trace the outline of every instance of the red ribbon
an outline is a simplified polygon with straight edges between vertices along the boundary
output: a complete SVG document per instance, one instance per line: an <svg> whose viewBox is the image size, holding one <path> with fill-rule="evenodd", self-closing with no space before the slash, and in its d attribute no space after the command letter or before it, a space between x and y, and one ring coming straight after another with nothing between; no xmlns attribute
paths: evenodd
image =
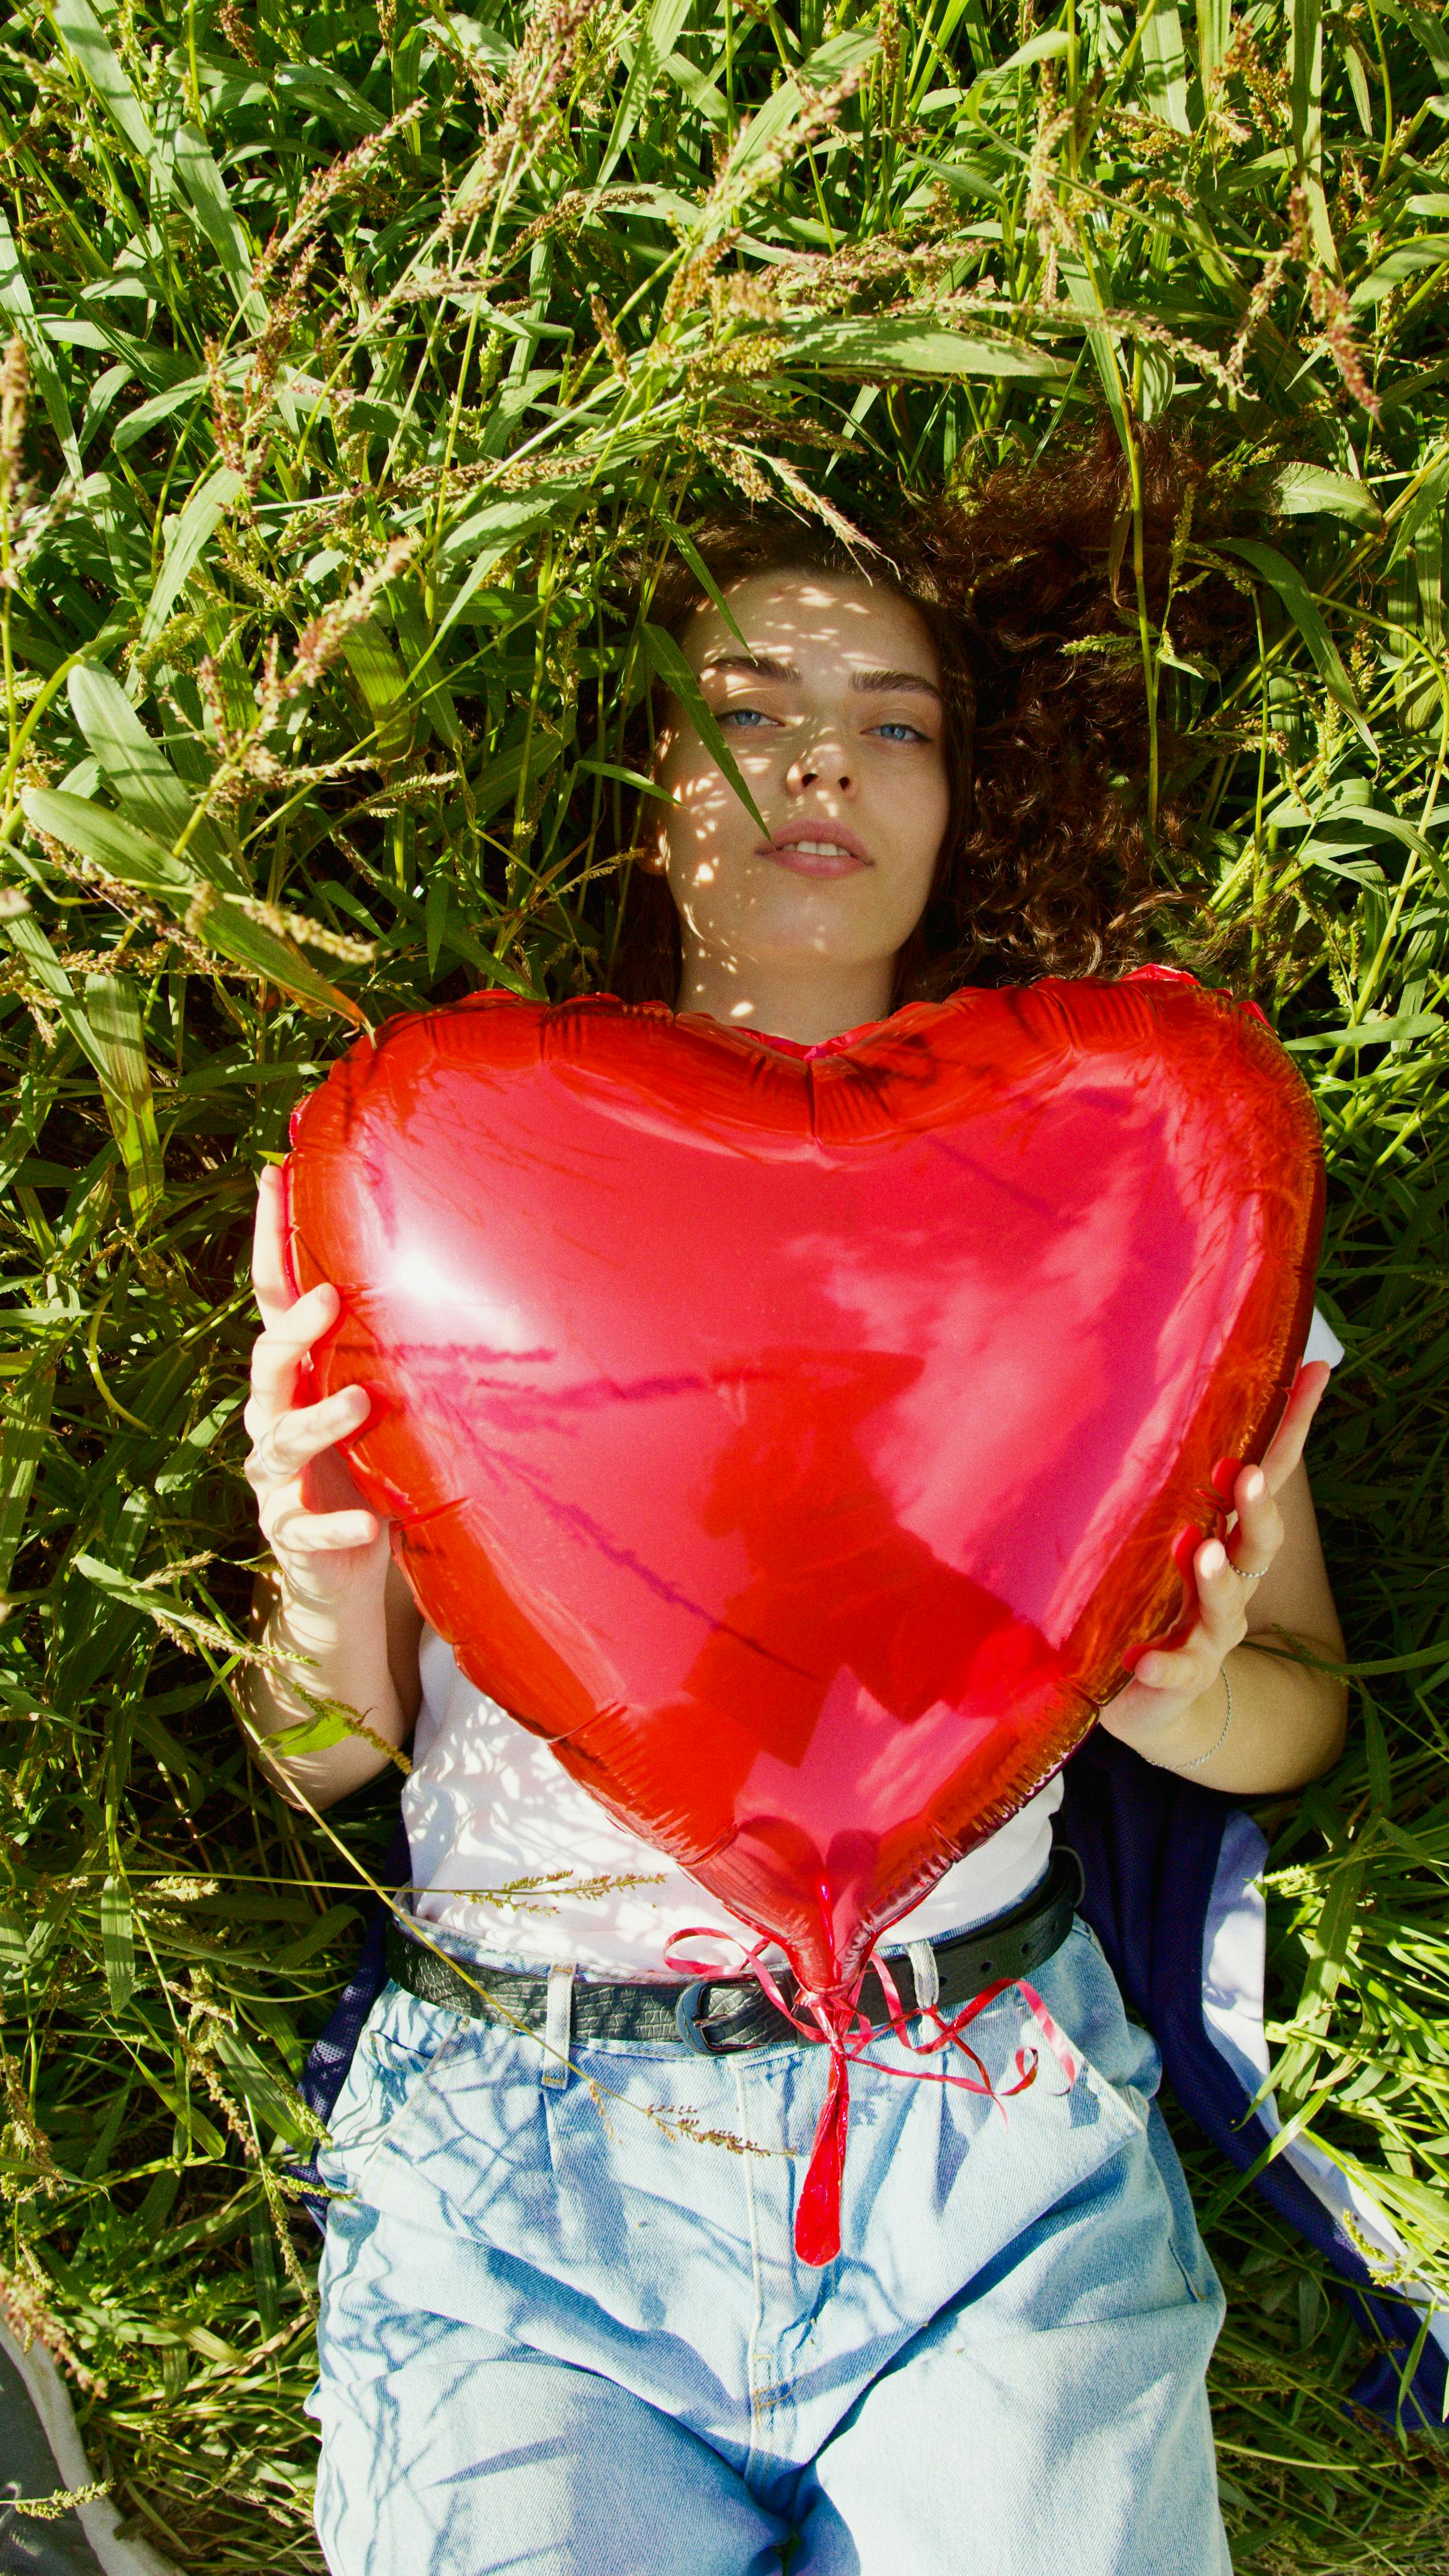
<svg viewBox="0 0 1449 2576"><path fill-rule="evenodd" d="M910 2038L898 1990L885 1960L874 1949L850 1992L800 1990L797 2000L807 2008L808 2021L789 2005L762 1954L769 1945L763 1938L746 1951L734 1936L710 1927L683 1927L675 1940L699 1937L740 1948L745 1972L753 1976L776 2009L805 2037L824 2040L830 2055L829 2081L796 2214L795 2249L801 2261L820 2269L840 2252L840 2208L848 2128L850 2067L855 2064L909 2078L950 2085L990 2099L1006 2118L1005 2102L1035 2082L1040 2057L1034 2048L1018 2047L1014 2057L1015 2082L998 2090L979 2056L962 2035L965 2028L1005 1991L1015 1985L1070 2087L1077 2081L1077 2060L1038 1991L1026 1979L996 1978L947 2022L934 2006L917 2008L934 2028L922 2041ZM867 2056L875 2031L857 2005L861 1987L871 1967L879 1977L897 2042L913 2057L924 2057L951 2046L969 2060L976 2074L893 2065ZM678 1956L672 1941L664 1959L671 1971L723 1982L707 1963Z"/></svg>

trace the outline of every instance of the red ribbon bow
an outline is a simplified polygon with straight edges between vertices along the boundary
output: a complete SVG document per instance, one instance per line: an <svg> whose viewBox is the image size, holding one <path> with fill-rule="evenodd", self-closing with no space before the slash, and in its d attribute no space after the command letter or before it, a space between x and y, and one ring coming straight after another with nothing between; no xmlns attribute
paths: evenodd
<svg viewBox="0 0 1449 2576"><path fill-rule="evenodd" d="M810 2016L806 2020L787 2000L762 1954L769 1945L763 1937L747 1950L734 1936L707 1926L683 1927L664 1954L671 1971L722 1982L709 1964L677 1955L676 1942L695 1937L739 1947L745 1972L754 1977L770 2002L804 2037L823 2040L830 2053L829 2081L797 2210L794 2239L800 2260L819 2269L840 2253L840 2212L849 2116L850 2067L856 2064L915 2080L950 2085L991 2100L1006 2118L1005 2102L1035 2082L1039 2061L1037 2049L1018 2046L1014 2055L1015 2081L1002 2089L994 2085L984 2062L962 2035L966 2027L1007 1989L1015 1985L1071 2089L1079 2072L1076 2059L1039 1992L1025 1978L993 1980L947 2022L934 2005L916 2008L933 2027L928 2038L912 2039L892 1972L876 1949L850 1990L799 1991L797 2000ZM969 2060L975 2075L916 2066L903 2068L865 2055L875 2032L857 2002L865 1976L873 1968L883 1989L895 2038L912 2057L925 2057L951 2046Z"/></svg>

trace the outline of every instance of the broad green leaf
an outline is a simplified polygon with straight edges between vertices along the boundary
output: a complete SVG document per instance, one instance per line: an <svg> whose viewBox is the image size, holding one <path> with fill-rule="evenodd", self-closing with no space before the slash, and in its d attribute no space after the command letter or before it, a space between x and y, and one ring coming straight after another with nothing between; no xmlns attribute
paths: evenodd
<svg viewBox="0 0 1449 2576"><path fill-rule="evenodd" d="M721 210L748 189L749 181L772 147L781 144L805 107L802 81L813 93L830 89L862 67L879 48L879 29L874 27L837 36L813 53L799 77L786 78L742 127L716 185L716 204Z"/></svg>
<svg viewBox="0 0 1449 2576"><path fill-rule="evenodd" d="M0 1414L0 1590L8 1581L23 1535L37 1469L44 1449L52 1411L57 1360L53 1345L40 1349L24 1370L5 1386Z"/></svg>
<svg viewBox="0 0 1449 2576"><path fill-rule="evenodd" d="M163 2077L151 2063L145 2063L141 2070L146 2081L176 2122L177 2142L190 2155L199 2150L203 2157L218 2164L225 2161L228 2143L180 2081ZM204 2336L208 2358L233 2359L227 2348L203 2328L191 2328L191 2336Z"/></svg>
<svg viewBox="0 0 1449 2576"><path fill-rule="evenodd" d="M200 882L191 869L171 856L169 849L146 827L94 801L51 790L27 790L22 797L23 811L31 824L119 879L185 907L193 900Z"/></svg>
<svg viewBox="0 0 1449 2576"><path fill-rule="evenodd" d="M387 1753L394 1765L406 1774L412 1768L409 1756L378 1737L357 1711L340 1702L315 1700L307 1717L268 1735L267 1747L289 1759L306 1752L327 1750L350 1737L360 1736Z"/></svg>
<svg viewBox="0 0 1449 2576"><path fill-rule="evenodd" d="M361 692L375 731L378 759L387 766L405 757L412 740L413 722L407 675L376 621L370 618L350 628L343 639L342 654Z"/></svg>
<svg viewBox="0 0 1449 2576"><path fill-rule="evenodd" d="M237 893L245 890L210 817L193 827L195 801L177 776L160 744L143 727L128 697L108 671L84 662L73 671L66 686L76 721L112 788L131 814L166 847L190 829L186 859L216 884Z"/></svg>
<svg viewBox="0 0 1449 2576"><path fill-rule="evenodd" d="M1222 540L1223 549L1248 562L1276 592L1303 639L1326 687L1353 723L1370 750L1376 750L1373 738L1361 715L1347 673L1302 572L1274 548L1254 539Z"/></svg>
<svg viewBox="0 0 1449 2576"><path fill-rule="evenodd" d="M1221 63L1229 45L1231 29L1231 0L1197 0L1196 12L1200 70L1204 78Z"/></svg>
<svg viewBox="0 0 1449 2576"><path fill-rule="evenodd" d="M83 453L117 398L131 380L131 369L121 361L106 369L89 389L81 422L75 441L78 452ZM115 432L113 428L110 444L115 447Z"/></svg>
<svg viewBox="0 0 1449 2576"><path fill-rule="evenodd" d="M1382 514L1369 487L1349 477L1309 463L1290 463L1279 472L1272 489L1276 506L1284 515L1326 514L1343 518L1361 527L1378 528Z"/></svg>
<svg viewBox="0 0 1449 2576"><path fill-rule="evenodd" d="M455 45L467 56L474 57L491 75L506 71L515 59L515 49L493 28L462 12L449 10L445 16L429 16L421 22L450 51Z"/></svg>
<svg viewBox="0 0 1449 2576"><path fill-rule="evenodd" d="M23 914L3 924L8 941L22 957L34 978L48 994L59 1020L99 1073L101 1069L97 1043L87 1015L49 941L33 913Z"/></svg>
<svg viewBox="0 0 1449 2576"><path fill-rule="evenodd" d="M949 0L938 32L937 43L943 54L958 25L965 31L977 71L988 69L992 61L992 44L983 0Z"/></svg>
<svg viewBox="0 0 1449 2576"><path fill-rule="evenodd" d="M471 551L473 558L456 591L450 591L437 623L435 642L440 640L457 621L477 590L485 584L501 559L526 536L552 521L567 526L588 497L581 482L536 484L528 493L503 496L472 512L444 541L440 552L445 561Z"/></svg>
<svg viewBox="0 0 1449 2576"><path fill-rule="evenodd" d="M727 126L729 119L727 102L709 77L684 56L676 52L669 54L662 67L665 73L678 87L694 109L712 129L719 130Z"/></svg>
<svg viewBox="0 0 1449 2576"><path fill-rule="evenodd" d="M356 1730L340 1712L328 1707L288 1726L272 1731L267 1738L268 1751L288 1760L310 1753L328 1751L356 1736Z"/></svg>
<svg viewBox="0 0 1449 2576"><path fill-rule="evenodd" d="M111 431L110 444L117 452L126 452L150 430L188 404L204 400L208 389L208 379L204 376L186 376L162 392L147 399L117 422Z"/></svg>
<svg viewBox="0 0 1449 2576"><path fill-rule="evenodd" d="M470 553L491 564L526 536L553 519L566 504L578 504L585 492L577 480L543 480L524 492L498 495L471 509L444 537L442 552L447 559L462 553Z"/></svg>
<svg viewBox="0 0 1449 2576"><path fill-rule="evenodd" d="M1125 451L1130 449L1132 434L1128 411L1128 398L1119 357L1118 337L1103 322L1104 303L1094 270L1086 258L1065 257L1061 264L1061 277L1068 301L1086 317L1088 343L1118 439Z"/></svg>
<svg viewBox="0 0 1449 2576"><path fill-rule="evenodd" d="M978 75L965 103L970 113L989 87L1012 72L1021 70L1041 61L1059 58L1070 51L1071 39L1065 29L1049 29L1027 40L1000 62L991 64Z"/></svg>
<svg viewBox="0 0 1449 2576"><path fill-rule="evenodd" d="M249 328L258 331L265 329L268 309L264 296L252 289L253 254L219 168L204 141L189 123L178 129L173 145L175 167L189 196L202 229L221 262Z"/></svg>
<svg viewBox="0 0 1449 2576"><path fill-rule="evenodd" d="M132 1901L125 1877L109 1874L104 1882L101 1895L101 1926L103 1962L111 2011L118 2013L124 2010L136 1988L136 1969Z"/></svg>
<svg viewBox="0 0 1449 2576"><path fill-rule="evenodd" d="M144 613L138 641L142 649L156 640L223 516L245 489L244 478L233 467L219 466L193 490L167 536L162 563Z"/></svg>
<svg viewBox="0 0 1449 2576"><path fill-rule="evenodd" d="M1354 310L1361 310L1381 304L1393 289L1419 273L1449 265L1449 234L1398 245L1353 288L1349 301Z"/></svg>
<svg viewBox="0 0 1449 2576"><path fill-rule="evenodd" d="M605 185L629 144L645 102L656 87L660 72L691 12L694 0L651 0L637 43L635 53L599 168L598 185Z"/></svg>
<svg viewBox="0 0 1449 2576"><path fill-rule="evenodd" d="M245 1400L243 1391L224 1398L189 1430L152 1478L153 1489L158 1497L184 1494L202 1472L214 1442Z"/></svg>
<svg viewBox="0 0 1449 2576"><path fill-rule="evenodd" d="M1289 1052L1313 1054L1343 1050L1351 1052L1370 1047L1404 1044L1408 1040L1430 1036L1441 1032L1447 1027L1443 1014L1412 1012L1401 1016L1372 1015L1359 1023L1329 1032L1285 1041Z"/></svg>
<svg viewBox="0 0 1449 2576"><path fill-rule="evenodd" d="M522 786L525 798L531 795L539 780L560 758L565 747L561 735L551 726L535 722L531 727L518 717L503 736L478 777L474 792L479 819L486 821L516 799ZM450 920L448 931L449 944L456 945L458 925Z"/></svg>
<svg viewBox="0 0 1449 2576"><path fill-rule="evenodd" d="M705 595L743 646L746 640L725 595L689 534L666 514L664 521L670 540L690 569Z"/></svg>
<svg viewBox="0 0 1449 2576"><path fill-rule="evenodd" d="M464 734L452 693L445 678L434 635L422 607L416 585L406 581L390 591L388 597L395 632L414 688L422 690L416 706L439 739L456 754L464 748Z"/></svg>
<svg viewBox="0 0 1449 2576"><path fill-rule="evenodd" d="M214 2043L216 2055L257 2117L291 2146L305 2148L311 2144L315 2133L290 2097L286 2082L270 2069L251 2043L224 2025L217 2026Z"/></svg>
<svg viewBox="0 0 1449 2576"><path fill-rule="evenodd" d="M362 134L378 132L385 120L360 91L327 61L315 59L279 63L274 78L279 95L304 109L325 113L346 131Z"/></svg>
<svg viewBox="0 0 1449 2576"><path fill-rule="evenodd" d="M241 908L246 899L214 891L173 858L154 835L128 819L93 802L55 791L29 790L21 798L26 817L35 826L120 879L168 901L194 933L259 976L273 982L320 1010L340 1012L360 1026L364 1017L353 1002L314 971L291 941ZM12 936L24 925L9 924Z"/></svg>
<svg viewBox="0 0 1449 2576"><path fill-rule="evenodd" d="M1423 832L1404 817L1366 803L1329 803L1313 820L1310 830L1298 848L1298 860L1303 863L1318 858L1323 850L1348 846L1364 847L1376 839L1389 840L1406 849L1423 862L1438 879L1445 892L1449 894L1449 868L1444 855Z"/></svg>
<svg viewBox="0 0 1449 2576"><path fill-rule="evenodd" d="M684 709L721 772L763 833L770 832L719 726L700 689L696 675L674 638L664 629L649 621L642 627L645 650L651 668Z"/></svg>
<svg viewBox="0 0 1449 2576"><path fill-rule="evenodd" d="M108 350L130 367L142 382L160 389L194 380L195 358L189 353L177 353L156 341L146 342L104 318L82 320L45 314L38 317L38 328L59 345L90 350Z"/></svg>
<svg viewBox="0 0 1449 2576"><path fill-rule="evenodd" d="M1298 175L1307 200L1310 229L1316 254L1334 279L1340 275L1338 246L1325 196L1322 139L1322 97L1323 71L1322 0L1287 0L1291 130Z"/></svg>
<svg viewBox="0 0 1449 2576"><path fill-rule="evenodd" d="M786 335L783 364L813 366L855 374L872 372L927 377L1014 377L1061 381L1070 377L1071 367L1050 352L1025 341L969 336L901 316L806 324Z"/></svg>
<svg viewBox="0 0 1449 2576"><path fill-rule="evenodd" d="M15 1083L8 1100L6 1122L0 1136L0 1194L7 1190L22 1164L34 1153L41 1130L55 1103L68 1051L63 1048L50 1052L44 1065L31 1061Z"/></svg>
<svg viewBox="0 0 1449 2576"><path fill-rule="evenodd" d="M89 85L136 156L160 177L161 163L155 133L129 79L87 0L50 0L55 25L75 57Z"/></svg>
<svg viewBox="0 0 1449 2576"><path fill-rule="evenodd" d="M1187 77L1181 25L1175 0L1144 0L1142 16L1141 56L1145 91L1154 113L1184 135L1191 131L1187 95Z"/></svg>
<svg viewBox="0 0 1449 2576"><path fill-rule="evenodd" d="M314 1009L343 1016L359 1029L367 1025L365 1015L351 998L314 970L293 941L243 910L239 900L219 895L190 917L203 939L263 980L275 984Z"/></svg>
<svg viewBox="0 0 1449 2576"><path fill-rule="evenodd" d="M425 899L425 932L427 967L430 980L435 976L446 927L449 905L449 888L447 878L439 872L429 884Z"/></svg>
<svg viewBox="0 0 1449 2576"><path fill-rule="evenodd" d="M138 996L128 978L111 975L90 975L85 986L85 1007L112 1126L122 1156L133 1217L138 1225L145 1223L164 1194L165 1175Z"/></svg>
<svg viewBox="0 0 1449 2576"><path fill-rule="evenodd" d="M1346 29L1343 35L1343 61L1361 131L1367 137L1372 137L1374 132L1373 109L1365 57L1362 47Z"/></svg>
<svg viewBox="0 0 1449 2576"><path fill-rule="evenodd" d="M1425 527L1442 519L1449 496L1449 453L1427 464L1398 513L1394 525L1394 537L1389 559L1390 570L1401 554L1414 547Z"/></svg>
<svg viewBox="0 0 1449 2576"><path fill-rule="evenodd" d="M78 482L83 474L82 459L63 386L41 328L37 325L30 291L7 218L0 209L0 309L13 320L24 342L29 369L39 388L69 474Z"/></svg>
<svg viewBox="0 0 1449 2576"><path fill-rule="evenodd" d="M1395 703L1405 724L1415 730L1438 724L1449 700L1449 668L1445 662L1445 531L1442 507L1414 514L1407 545L1396 542L1388 586L1390 614L1402 624L1402 634L1394 640L1406 649L1394 680Z"/></svg>
<svg viewBox="0 0 1449 2576"><path fill-rule="evenodd" d="M214 1644L218 1635L214 1623L198 1613L176 1594L142 1582L83 1549L71 1559L71 1568L110 1600L145 1615L148 1619L164 1621Z"/></svg>

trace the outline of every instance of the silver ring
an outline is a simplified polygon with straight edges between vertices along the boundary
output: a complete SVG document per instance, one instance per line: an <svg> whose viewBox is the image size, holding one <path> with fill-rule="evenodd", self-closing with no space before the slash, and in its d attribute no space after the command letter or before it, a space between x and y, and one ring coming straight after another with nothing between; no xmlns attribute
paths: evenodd
<svg viewBox="0 0 1449 2576"><path fill-rule="evenodd" d="M1246 1589L1264 1578L1271 1568L1266 1568L1250 1571L1232 1562L1232 1569Z"/></svg>

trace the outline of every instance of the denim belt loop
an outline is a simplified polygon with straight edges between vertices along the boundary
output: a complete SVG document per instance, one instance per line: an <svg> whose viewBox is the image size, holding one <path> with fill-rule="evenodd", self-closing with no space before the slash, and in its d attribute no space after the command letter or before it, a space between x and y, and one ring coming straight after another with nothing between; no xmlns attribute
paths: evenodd
<svg viewBox="0 0 1449 2576"><path fill-rule="evenodd" d="M572 1998L576 1962L568 1961L553 1964L548 1972L545 2028L543 2035L545 2060L541 2081L548 2089L562 2089L567 2086L570 2070L568 2061L571 2042Z"/></svg>
<svg viewBox="0 0 1449 2576"><path fill-rule="evenodd" d="M927 1941L922 1940L907 1944L907 1955L910 1960L915 1990L915 2003L919 2010L930 2010L938 2002L940 1987L939 1966L933 1946Z"/></svg>

